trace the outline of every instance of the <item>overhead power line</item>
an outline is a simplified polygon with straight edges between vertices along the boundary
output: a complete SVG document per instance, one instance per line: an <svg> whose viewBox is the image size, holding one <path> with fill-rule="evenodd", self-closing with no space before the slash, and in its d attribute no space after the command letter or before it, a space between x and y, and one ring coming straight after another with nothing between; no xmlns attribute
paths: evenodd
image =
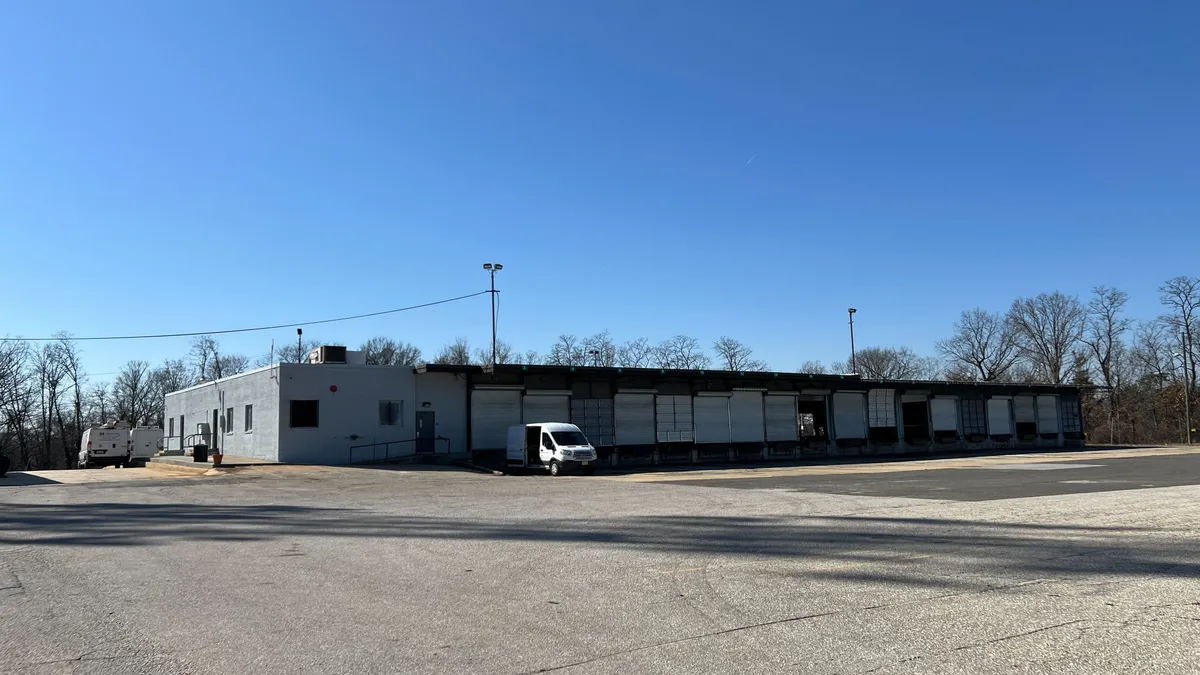
<svg viewBox="0 0 1200 675"><path fill-rule="evenodd" d="M205 331L157 334L77 337L67 336L68 340L83 341L134 340L191 337L206 335L222 335L304 327L373 317L409 311L454 302L488 294L490 290L484 290L479 292L446 299L399 308L350 316L312 321L290 323L267 326ZM0 341L16 341L39 342L58 341L61 337L37 337L33 338L15 337L0 337Z"/></svg>

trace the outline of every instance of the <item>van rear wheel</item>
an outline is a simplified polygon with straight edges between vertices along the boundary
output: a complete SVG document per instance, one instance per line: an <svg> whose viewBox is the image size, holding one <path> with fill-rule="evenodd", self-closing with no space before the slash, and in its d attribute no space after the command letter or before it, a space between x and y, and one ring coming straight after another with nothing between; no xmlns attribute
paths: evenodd
<svg viewBox="0 0 1200 675"><path fill-rule="evenodd" d="M556 477L560 475L562 470L561 465L558 460L551 460L549 467L549 472L552 477Z"/></svg>

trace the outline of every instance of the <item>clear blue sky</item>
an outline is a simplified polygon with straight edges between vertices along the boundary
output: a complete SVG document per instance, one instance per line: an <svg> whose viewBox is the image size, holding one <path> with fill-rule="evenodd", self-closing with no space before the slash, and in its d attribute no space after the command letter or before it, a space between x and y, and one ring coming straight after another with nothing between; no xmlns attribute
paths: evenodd
<svg viewBox="0 0 1200 675"><path fill-rule="evenodd" d="M740 337L779 370L847 356L845 307L856 306L859 344L908 345L927 353L965 307L1006 308L1015 296L1055 290L1084 295L1097 283L1129 290L1134 315L1157 314L1157 286L1169 276L1200 273L1200 8L1196 3L962 2L483 2L24 2L0 0L0 334L33 336L66 329L78 335L205 330L337 316L425 302L487 288L483 261L503 262L500 336L522 349L546 350L557 334L611 330L616 339L688 333L708 342L722 334ZM481 347L489 338L489 300L483 296L456 305L305 331L352 345L375 333L413 341L430 354L457 335ZM110 373L131 357L157 361L186 351L186 340L85 344L89 370ZM295 336L288 331L224 339L225 349L256 355Z"/></svg>

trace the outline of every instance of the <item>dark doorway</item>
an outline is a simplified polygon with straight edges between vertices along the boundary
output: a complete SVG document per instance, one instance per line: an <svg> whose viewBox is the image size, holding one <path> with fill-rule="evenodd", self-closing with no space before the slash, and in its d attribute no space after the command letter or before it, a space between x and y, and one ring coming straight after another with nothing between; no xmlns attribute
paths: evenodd
<svg viewBox="0 0 1200 675"><path fill-rule="evenodd" d="M416 414L416 454L431 454L435 453L435 440L436 436L435 429L435 413L432 411L418 411Z"/></svg>
<svg viewBox="0 0 1200 675"><path fill-rule="evenodd" d="M540 455L541 439L541 428L537 426L526 426L526 464L530 466L541 465Z"/></svg>
<svg viewBox="0 0 1200 675"><path fill-rule="evenodd" d="M211 443L210 452L215 454L218 450L219 444L219 439L222 432L219 425L219 410L215 408L212 412Z"/></svg>
<svg viewBox="0 0 1200 675"><path fill-rule="evenodd" d="M825 447L828 440L828 422L826 405L824 400L806 400L801 398L797 403L800 445L804 448Z"/></svg>
<svg viewBox="0 0 1200 675"><path fill-rule="evenodd" d="M929 407L927 401L902 402L902 408L905 442L912 444L928 444L930 440Z"/></svg>

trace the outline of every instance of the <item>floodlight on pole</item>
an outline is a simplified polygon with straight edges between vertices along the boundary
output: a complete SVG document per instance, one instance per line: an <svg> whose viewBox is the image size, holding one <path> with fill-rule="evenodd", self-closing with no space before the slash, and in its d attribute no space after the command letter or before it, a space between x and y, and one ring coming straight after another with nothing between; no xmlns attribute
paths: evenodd
<svg viewBox="0 0 1200 675"><path fill-rule="evenodd" d="M497 358L497 339L496 300L495 273L503 269L503 265L498 263L489 263L483 263L483 269L489 272L491 280L491 288L490 292L491 296L492 314L492 364L496 366Z"/></svg>
<svg viewBox="0 0 1200 675"><path fill-rule="evenodd" d="M848 308L850 332L851 352L851 372L857 374L855 343L854 336L854 326L853 317L857 310L856 308Z"/></svg>

